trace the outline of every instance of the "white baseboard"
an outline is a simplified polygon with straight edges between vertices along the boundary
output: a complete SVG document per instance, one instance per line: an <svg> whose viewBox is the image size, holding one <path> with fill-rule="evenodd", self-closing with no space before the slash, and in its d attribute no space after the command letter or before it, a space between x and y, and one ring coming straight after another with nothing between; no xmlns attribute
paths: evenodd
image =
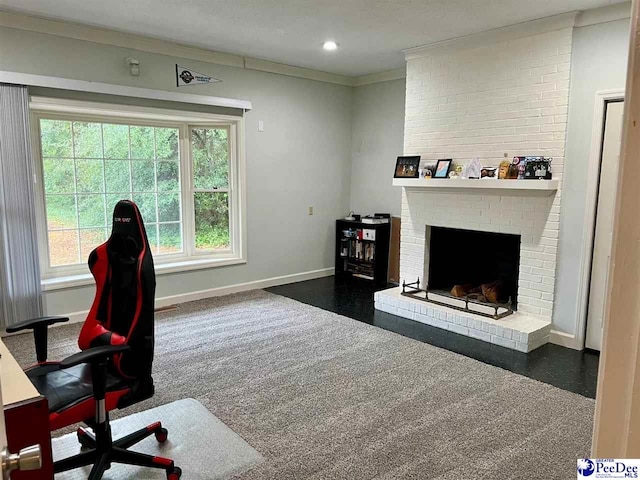
<svg viewBox="0 0 640 480"><path fill-rule="evenodd" d="M209 289L156 298L155 305L158 308L208 298L264 288L315 279L330 276L334 274L334 268L327 268L300 273L287 275ZM583 350L582 344L578 346L576 336L559 331L551 330L549 341L554 344L577 350ZM63 314L71 320L67 323L53 325L53 327L61 326L71 323L80 323L84 321L88 313L88 310Z"/></svg>
<svg viewBox="0 0 640 480"><path fill-rule="evenodd" d="M334 267L281 276L215 288L156 298L155 303L156 308L188 302L212 297L225 295L264 288L309 280L330 276L334 274ZM59 316L69 317L69 322L60 324L53 325L53 327L84 322L89 310L81 311L63 314Z"/></svg>
<svg viewBox="0 0 640 480"><path fill-rule="evenodd" d="M274 286L304 281L334 275L334 267L306 272L276 277L209 289L164 297L156 298L156 308L218 296L221 296L246 291L266 288Z"/></svg>
<svg viewBox="0 0 640 480"><path fill-rule="evenodd" d="M582 350L583 346L578 344L578 339L574 335L559 331L552 330L549 339L550 343L577 350Z"/></svg>

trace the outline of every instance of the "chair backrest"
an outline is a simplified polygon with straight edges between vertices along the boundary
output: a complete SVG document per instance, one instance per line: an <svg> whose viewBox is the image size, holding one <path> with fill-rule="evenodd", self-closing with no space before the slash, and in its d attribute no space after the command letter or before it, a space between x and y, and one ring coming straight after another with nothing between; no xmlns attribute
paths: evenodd
<svg viewBox="0 0 640 480"><path fill-rule="evenodd" d="M96 283L96 292L93 304L81 332L78 343L82 350L101 345L129 344L132 350L114 359L115 373L127 380L143 380L150 379L154 350L154 303L156 282L153 261L145 229L140 212L136 204L128 200L121 200L114 209L112 233L108 240L90 253L89 266Z"/></svg>

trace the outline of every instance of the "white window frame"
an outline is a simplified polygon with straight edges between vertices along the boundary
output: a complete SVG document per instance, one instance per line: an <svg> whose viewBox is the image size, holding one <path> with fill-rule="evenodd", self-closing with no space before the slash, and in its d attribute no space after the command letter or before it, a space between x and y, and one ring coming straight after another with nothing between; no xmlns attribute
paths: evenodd
<svg viewBox="0 0 640 480"><path fill-rule="evenodd" d="M183 233L183 253L156 255L155 259L157 275L246 263L246 173L244 147L244 118L240 116L201 113L175 110L38 97L32 97L30 102L33 155L35 170L36 214L39 251L43 290L50 290L92 284L93 279L86 265L50 267L49 252L40 132L40 118L58 118L73 120L102 122L115 121L122 123L164 127L179 127L181 202ZM229 214L230 248L222 251L195 251L195 220L192 148L190 137L191 128L223 127L229 130Z"/></svg>

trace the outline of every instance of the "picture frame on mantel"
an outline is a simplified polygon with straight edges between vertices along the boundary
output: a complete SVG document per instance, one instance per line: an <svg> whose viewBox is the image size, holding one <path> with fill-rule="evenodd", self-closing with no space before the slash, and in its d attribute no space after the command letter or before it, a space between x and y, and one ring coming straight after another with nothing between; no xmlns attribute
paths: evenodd
<svg viewBox="0 0 640 480"><path fill-rule="evenodd" d="M396 162L394 173L394 178L419 178L419 166L421 158L420 156L398 156Z"/></svg>
<svg viewBox="0 0 640 480"><path fill-rule="evenodd" d="M444 179L449 178L449 174L451 167L452 163L452 159L441 159L438 160L433 178L440 179Z"/></svg>

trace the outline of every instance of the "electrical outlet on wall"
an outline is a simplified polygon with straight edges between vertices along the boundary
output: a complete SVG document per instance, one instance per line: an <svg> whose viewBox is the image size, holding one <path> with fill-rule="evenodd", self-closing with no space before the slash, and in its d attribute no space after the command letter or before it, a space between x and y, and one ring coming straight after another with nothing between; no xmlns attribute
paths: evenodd
<svg viewBox="0 0 640 480"><path fill-rule="evenodd" d="M264 132L264 122L261 120L259 120L258 123L258 131L260 132Z"/></svg>
<svg viewBox="0 0 640 480"><path fill-rule="evenodd" d="M313 215L313 206L309 206L308 209L308 215Z"/></svg>

